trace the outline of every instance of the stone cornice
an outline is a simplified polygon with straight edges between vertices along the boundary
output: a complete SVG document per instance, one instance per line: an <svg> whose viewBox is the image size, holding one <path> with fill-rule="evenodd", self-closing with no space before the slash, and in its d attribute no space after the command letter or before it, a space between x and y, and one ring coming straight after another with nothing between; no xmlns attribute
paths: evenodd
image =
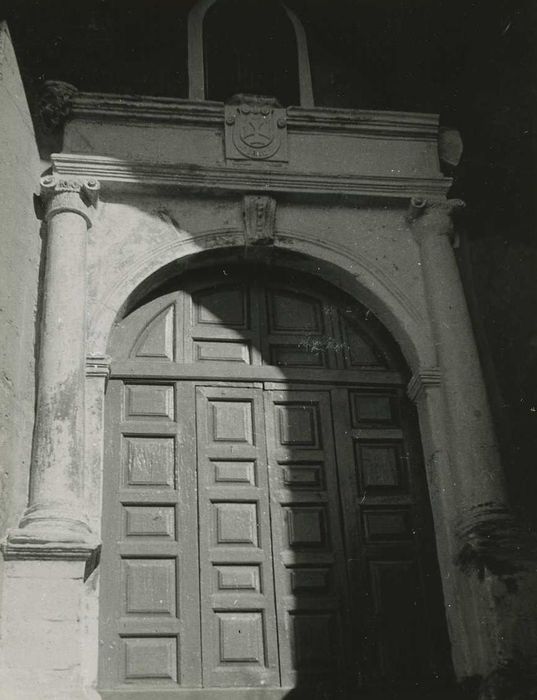
<svg viewBox="0 0 537 700"><path fill-rule="evenodd" d="M202 127L224 126L224 104L219 102L197 101L175 98L163 98L93 93L76 93L71 102L71 118L95 121L109 120L121 122L149 122L163 124L196 125ZM386 111L290 107L286 110L289 130L325 133L330 132L348 133L357 136L380 138L399 138L438 141L438 116L433 114Z"/></svg>
<svg viewBox="0 0 537 700"><path fill-rule="evenodd" d="M441 383L441 370L437 367L433 367L429 368L424 368L414 373L409 382L407 388L407 394L411 401L416 401L425 389L431 387L438 387Z"/></svg>
<svg viewBox="0 0 537 700"><path fill-rule="evenodd" d="M62 153L52 155L54 170L59 177L77 177L96 178L109 185L115 185L120 189L128 189L134 186L151 186L176 189L215 190L237 192L284 192L307 195L333 195L385 197L409 199L417 190L433 198L445 197L452 181L446 177L428 178L419 178L396 176L339 175L295 172L279 169L254 170L248 167L214 167L138 162L104 156L68 154Z"/></svg>

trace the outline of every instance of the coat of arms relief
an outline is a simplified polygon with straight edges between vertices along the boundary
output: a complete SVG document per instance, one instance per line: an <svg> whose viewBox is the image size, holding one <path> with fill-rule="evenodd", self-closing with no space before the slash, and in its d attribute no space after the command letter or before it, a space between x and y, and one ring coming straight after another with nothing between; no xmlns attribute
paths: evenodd
<svg viewBox="0 0 537 700"><path fill-rule="evenodd" d="M287 120L286 111L275 98L253 95L245 95L241 94L233 97L225 107L225 154L227 159L288 162L287 147Z"/></svg>

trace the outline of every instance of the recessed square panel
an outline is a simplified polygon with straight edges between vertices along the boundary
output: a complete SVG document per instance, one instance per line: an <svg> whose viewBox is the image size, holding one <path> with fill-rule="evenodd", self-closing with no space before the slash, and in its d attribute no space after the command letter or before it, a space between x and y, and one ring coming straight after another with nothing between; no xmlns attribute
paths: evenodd
<svg viewBox="0 0 537 700"><path fill-rule="evenodd" d="M127 505L124 506L125 520L125 533L126 537L161 537L171 539L175 539L175 511L174 506Z"/></svg>
<svg viewBox="0 0 537 700"><path fill-rule="evenodd" d="M323 487L323 464L307 464L301 463L297 464L287 463L282 466L282 480L285 487L295 489L313 488L318 489Z"/></svg>
<svg viewBox="0 0 537 700"><path fill-rule="evenodd" d="M214 504L216 516L216 543L220 545L243 545L258 546L258 528L257 507L257 503L247 503L219 502Z"/></svg>
<svg viewBox="0 0 537 700"><path fill-rule="evenodd" d="M253 461L213 461L214 471L214 477L215 483L222 484L241 484L256 485L256 463Z"/></svg>
<svg viewBox="0 0 537 700"><path fill-rule="evenodd" d="M344 323L347 350L346 355L347 365L351 367L358 367L385 366L386 362L365 336L349 323Z"/></svg>
<svg viewBox="0 0 537 700"><path fill-rule="evenodd" d="M247 291L242 287L234 287L226 286L201 291L193 294L194 312L195 323L201 324L216 325L238 328L244 328L248 325L247 320Z"/></svg>
<svg viewBox="0 0 537 700"><path fill-rule="evenodd" d="M383 541L406 540L412 537L410 521L410 514L408 509L400 508L376 508L374 509L368 509L363 511L363 519L366 538L371 541Z"/></svg>
<svg viewBox="0 0 537 700"><path fill-rule="evenodd" d="M291 587L291 591L296 594L323 594L328 592L330 588L331 571L329 568L307 567L292 567L289 572Z"/></svg>
<svg viewBox="0 0 537 700"><path fill-rule="evenodd" d="M148 682L163 681L178 682L177 637L163 637L145 636L143 637L122 637L125 663L124 680L130 682Z"/></svg>
<svg viewBox="0 0 537 700"><path fill-rule="evenodd" d="M270 349L270 364L277 366L322 368L327 366L327 360L325 352L319 348L317 344L284 344L275 345L271 344Z"/></svg>
<svg viewBox="0 0 537 700"><path fill-rule="evenodd" d="M292 548L322 548L326 547L327 541L327 527L325 510L323 507L311 506L291 506L286 508L287 516L289 546Z"/></svg>
<svg viewBox="0 0 537 700"><path fill-rule="evenodd" d="M124 593L125 613L133 615L175 615L176 577L176 559L136 559L122 559L124 587Z"/></svg>
<svg viewBox="0 0 537 700"><path fill-rule="evenodd" d="M196 361L205 362L209 361L236 362L250 364L250 350L248 345L243 342L215 341L202 340L196 340L194 343L194 356Z"/></svg>
<svg viewBox="0 0 537 700"><path fill-rule="evenodd" d="M314 672L334 670L338 651L336 643L337 622L331 613L315 613L305 612L303 613L292 613L290 617L293 663L294 669Z"/></svg>
<svg viewBox="0 0 537 700"><path fill-rule="evenodd" d="M231 591L235 590L243 592L249 591L259 593L260 591L260 577L259 566L255 565L220 565L216 567L217 579L217 590L222 591Z"/></svg>
<svg viewBox="0 0 537 700"><path fill-rule="evenodd" d="M141 384L132 384L125 387L126 399L125 415L128 420L130 418L138 420L165 419L174 420L174 393L173 386Z"/></svg>
<svg viewBox="0 0 537 700"><path fill-rule="evenodd" d="M282 290L269 292L270 304L269 323L271 332L296 333L322 333L323 328L321 303L317 300L291 291Z"/></svg>
<svg viewBox="0 0 537 700"><path fill-rule="evenodd" d="M426 631L427 620L423 607L423 596L417 564L413 561L396 561L371 561L369 565L371 578L372 598L376 615L378 655L383 673L394 674L397 678L405 679L416 678L424 672L429 656L426 647L428 635Z"/></svg>
<svg viewBox="0 0 537 700"><path fill-rule="evenodd" d="M395 614L404 604L416 608L416 601L420 599L419 590L419 577L416 562L412 560L396 561L370 561L368 565L370 575L374 606L377 612L381 612L385 615Z"/></svg>
<svg viewBox="0 0 537 700"><path fill-rule="evenodd" d="M315 448L319 447L318 414L317 406L310 404L304 403L302 404L279 404L276 408L278 416L279 436L280 443L285 446L308 447Z"/></svg>
<svg viewBox="0 0 537 700"><path fill-rule="evenodd" d="M264 647L263 618L261 612L218 612L217 616L219 628L220 664L249 664L264 665Z"/></svg>
<svg viewBox="0 0 537 700"><path fill-rule="evenodd" d="M253 406L251 401L210 400L209 405L210 409L209 418L209 434L213 442L233 442L253 444L253 437L254 433L253 424Z"/></svg>
<svg viewBox="0 0 537 700"><path fill-rule="evenodd" d="M387 426L397 424L396 397L390 394L350 392L351 409L353 426L358 427L365 424L372 425L383 425Z"/></svg>
<svg viewBox="0 0 537 700"><path fill-rule="evenodd" d="M175 452L174 439L170 437L136 437L132 436L124 438L126 443L124 452L126 461L125 470L125 483L129 486L139 486L150 487L154 486L175 488Z"/></svg>
<svg viewBox="0 0 537 700"><path fill-rule="evenodd" d="M373 489L395 489L403 487L403 473L400 443L377 443L357 442L355 445L357 466L359 471L359 479L362 490Z"/></svg>

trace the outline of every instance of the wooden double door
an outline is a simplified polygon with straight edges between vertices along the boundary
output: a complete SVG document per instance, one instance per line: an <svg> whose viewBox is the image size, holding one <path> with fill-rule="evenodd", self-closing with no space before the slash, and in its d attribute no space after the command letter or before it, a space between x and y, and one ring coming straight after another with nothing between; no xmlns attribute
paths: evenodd
<svg viewBox="0 0 537 700"><path fill-rule="evenodd" d="M430 574L423 559L423 521L411 455L398 389L324 385L291 387L272 382L137 381L113 380L108 390L111 420L108 463L117 465L106 477L101 629L103 674L115 689L151 688L153 693L184 689L205 689L192 697L283 698L294 688L292 697L344 698L392 679L411 682L434 672L429 631L424 617L429 602L424 579Z"/></svg>
<svg viewBox="0 0 537 700"><path fill-rule="evenodd" d="M444 672L447 646L431 522L414 412L405 395L405 369L397 350L377 321L355 302L317 279L268 267L228 267L174 279L131 308L115 328L109 349L113 362L107 397L100 610L100 685L103 698L259 700L370 697L375 688L384 700L391 688L400 699L403 687L424 688Z"/></svg>

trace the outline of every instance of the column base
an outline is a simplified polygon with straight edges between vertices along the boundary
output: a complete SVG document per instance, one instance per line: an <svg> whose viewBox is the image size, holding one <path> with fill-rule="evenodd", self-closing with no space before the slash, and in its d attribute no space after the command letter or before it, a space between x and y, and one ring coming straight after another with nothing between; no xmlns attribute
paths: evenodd
<svg viewBox="0 0 537 700"><path fill-rule="evenodd" d="M75 515L72 508L67 511L51 504L33 506L27 510L21 520L19 528L8 531L7 539L2 546L2 550L6 559L88 559L99 546L99 542L79 512Z"/></svg>

